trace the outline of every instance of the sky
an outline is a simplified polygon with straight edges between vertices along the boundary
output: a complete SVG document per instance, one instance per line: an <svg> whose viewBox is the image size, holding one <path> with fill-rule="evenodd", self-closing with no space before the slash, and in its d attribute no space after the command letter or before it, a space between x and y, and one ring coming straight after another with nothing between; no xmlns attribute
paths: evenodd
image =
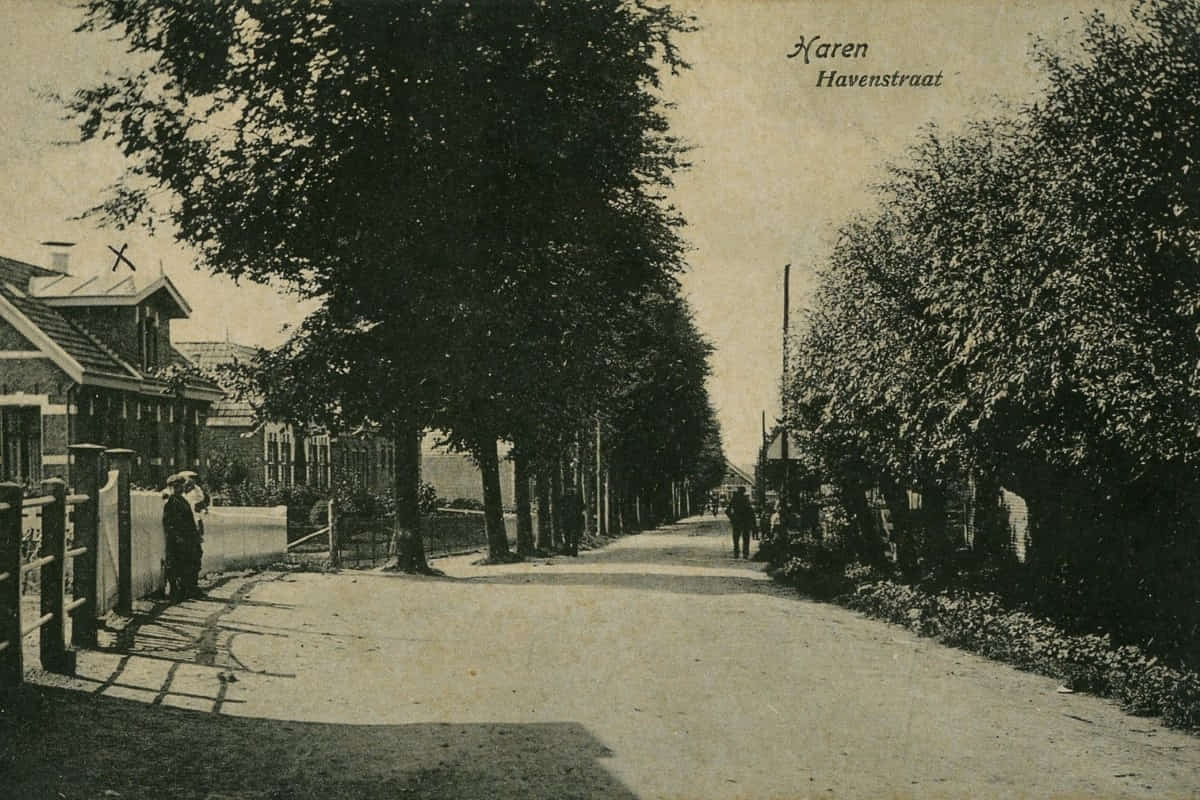
<svg viewBox="0 0 1200 800"><path fill-rule="evenodd" d="M692 146L690 169L678 175L671 197L686 219L689 270L681 279L700 328L715 346L709 390L721 422L726 454L737 464L755 462L764 412L769 426L779 413L784 265L790 263L792 324L810 301L816 277L843 220L874 205L871 187L886 162L900 159L923 125L934 123L951 130L971 116L991 114L1004 103L1034 99L1042 78L1029 54L1032 33L1052 43L1070 41L1096 0L674 0L676 9L695 16L701 29L681 38L681 51L693 68L662 82L674 131ZM188 250L171 240L170 232L112 231L77 219L121 173L122 160L109 143L70 144L74 131L46 92L67 94L129 58L111 37L72 33L79 13L65 0L0 0L0 255L40 263L49 259L43 240L73 240L72 271L83 274L110 269L109 246L124 246L139 270L168 274L193 307L193 318L172 322L176 341L223 339L269 347L283 340L282 324L299 322L306 310L295 298L258 285L233 282L196 271ZM939 87L817 87L821 69L850 73L942 73ZM867 44L864 58L818 59L817 46L833 42ZM815 37L808 64L786 55Z"/></svg>

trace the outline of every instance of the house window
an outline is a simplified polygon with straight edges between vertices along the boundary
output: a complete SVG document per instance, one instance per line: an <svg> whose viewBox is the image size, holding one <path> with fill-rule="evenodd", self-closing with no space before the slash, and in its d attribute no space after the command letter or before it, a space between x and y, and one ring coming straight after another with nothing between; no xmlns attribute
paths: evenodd
<svg viewBox="0 0 1200 800"><path fill-rule="evenodd" d="M290 433L285 432L282 434L281 447L282 452L281 463L281 481L284 486L290 486L293 480L292 467L293 456L292 451L292 445Z"/></svg>
<svg viewBox="0 0 1200 800"><path fill-rule="evenodd" d="M317 482L321 488L328 488L331 484L331 470L330 447L328 437L323 436L318 439L316 450L317 450Z"/></svg>
<svg viewBox="0 0 1200 800"><path fill-rule="evenodd" d="M266 477L269 484L277 484L279 480L279 446L278 435L275 431L267 434L267 473Z"/></svg>
<svg viewBox="0 0 1200 800"><path fill-rule="evenodd" d="M156 310L144 307L138 307L138 316L139 358L143 369L149 369L158 365L158 336L159 316Z"/></svg>

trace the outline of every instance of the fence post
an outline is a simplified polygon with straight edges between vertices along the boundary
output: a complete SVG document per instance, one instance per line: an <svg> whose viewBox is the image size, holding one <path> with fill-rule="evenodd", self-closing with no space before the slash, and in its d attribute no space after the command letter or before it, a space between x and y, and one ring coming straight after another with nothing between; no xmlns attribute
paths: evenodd
<svg viewBox="0 0 1200 800"><path fill-rule="evenodd" d="M335 517L335 504L332 498L328 501L327 510L327 517L329 528L329 538L330 560L331 567L336 568L341 568L340 540L337 533L337 529Z"/></svg>
<svg viewBox="0 0 1200 800"><path fill-rule="evenodd" d="M75 674L75 653L66 647L64 603L66 536L66 484L61 478L50 478L41 483L42 494L53 496L54 502L42 508L42 555L53 556L55 560L41 568L40 581L41 591L40 606L42 615L53 614L52 618L41 628L39 636L40 657L43 669L63 674Z"/></svg>
<svg viewBox="0 0 1200 800"><path fill-rule="evenodd" d="M132 616L132 541L130 480L134 451L122 448L105 450L105 455L110 468L118 470L119 474L117 489L118 495L118 551L117 566L118 570L117 585L118 591L117 612L124 616Z"/></svg>
<svg viewBox="0 0 1200 800"><path fill-rule="evenodd" d="M76 444L69 447L73 460L71 472L76 493L87 495L88 501L75 505L73 546L86 548L86 552L74 558L73 595L75 599L86 598L86 602L76 610L72 623L72 644L79 648L94 648L97 641L97 623L96 612L99 510L99 491L103 483L102 465L104 448L100 445Z"/></svg>
<svg viewBox="0 0 1200 800"><path fill-rule="evenodd" d="M0 575L6 576L0 582L0 647L0 687L11 687L19 685L23 680L23 661L20 606L21 600L21 535L23 491L21 486L14 483L0 483L0 503L8 504L9 508L0 512Z"/></svg>

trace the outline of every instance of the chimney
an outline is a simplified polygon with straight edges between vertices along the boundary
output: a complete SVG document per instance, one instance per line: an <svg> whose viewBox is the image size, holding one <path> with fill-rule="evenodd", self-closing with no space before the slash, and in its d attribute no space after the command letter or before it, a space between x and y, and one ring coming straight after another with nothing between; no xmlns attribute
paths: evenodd
<svg viewBox="0 0 1200 800"><path fill-rule="evenodd" d="M46 247L51 248L50 257L48 268L65 274L69 272L69 248L73 247L75 243L70 242L52 241L47 241L40 243Z"/></svg>

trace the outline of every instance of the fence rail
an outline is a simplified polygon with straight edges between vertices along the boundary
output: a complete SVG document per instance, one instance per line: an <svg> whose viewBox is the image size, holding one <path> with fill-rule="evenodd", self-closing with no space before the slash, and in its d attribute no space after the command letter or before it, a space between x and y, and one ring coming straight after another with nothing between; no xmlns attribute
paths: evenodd
<svg viewBox="0 0 1200 800"><path fill-rule="evenodd" d="M75 461L76 491L68 495L66 484L59 478L48 479L41 484L42 495L24 498L22 486L11 483L0 484L0 686L14 686L22 683L24 670L24 637L38 631L40 658L44 670L72 674L75 667L75 652L66 645L66 623L71 620L71 644L74 648L96 646L96 597L98 512L103 448L95 445L76 445L71 448ZM27 509L41 509L40 554L27 561L23 552L22 520ZM29 572L37 575L40 597L39 617L27 623L22 620L22 576ZM67 548L68 513L74 516L74 546ZM72 567L71 593L74 599L66 601L67 567Z"/></svg>

